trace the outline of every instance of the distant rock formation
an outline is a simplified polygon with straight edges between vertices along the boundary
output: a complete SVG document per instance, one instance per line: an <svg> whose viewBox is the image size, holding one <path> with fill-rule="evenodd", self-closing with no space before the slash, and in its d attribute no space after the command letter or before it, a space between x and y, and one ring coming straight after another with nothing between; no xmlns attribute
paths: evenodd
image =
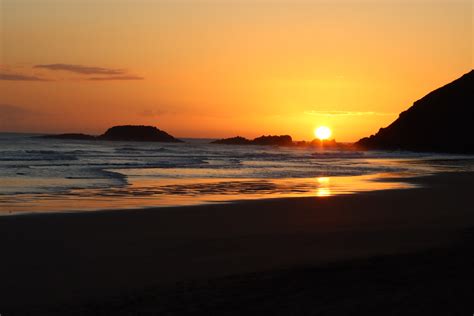
<svg viewBox="0 0 474 316"><path fill-rule="evenodd" d="M366 149L378 149L422 151L454 153L474 153L474 69L460 78L430 93L421 99L415 102L413 106L400 114L398 119L385 128L381 128L376 134L359 140L355 146Z"/></svg>
<svg viewBox="0 0 474 316"><path fill-rule="evenodd" d="M212 142L210 143L216 144L235 145L250 145L252 141L243 137L239 136L238 136L230 138L222 139L220 139Z"/></svg>
<svg viewBox="0 0 474 316"><path fill-rule="evenodd" d="M122 141L138 141L161 142L183 142L175 138L169 134L153 126L143 126L126 125L122 126L115 126L109 129L103 134L97 137L101 140Z"/></svg>
<svg viewBox="0 0 474 316"><path fill-rule="evenodd" d="M261 136L252 140L252 143L256 145L272 145L285 146L289 146L293 145L293 141L291 136L287 135L274 136L268 135L270 136Z"/></svg>
<svg viewBox="0 0 474 316"><path fill-rule="evenodd" d="M252 140L247 139L239 136L235 137L218 140L211 142L215 144L236 145L261 145L284 146L292 146L293 142L292 137L288 135L284 135L276 136L268 135L270 136L261 136Z"/></svg>
<svg viewBox="0 0 474 316"><path fill-rule="evenodd" d="M319 139L314 139L311 141L296 141L294 142L294 146L299 147L308 147L320 150L356 150L356 149L352 143L339 143L334 139L328 139L323 141Z"/></svg>
<svg viewBox="0 0 474 316"><path fill-rule="evenodd" d="M96 138L95 136L79 133L65 133L67 134L49 135L44 135L40 137L42 138L61 139L81 140L95 140Z"/></svg>
<svg viewBox="0 0 474 316"><path fill-rule="evenodd" d="M59 139L82 140L98 140L121 141L138 141L161 142L183 142L180 140L175 138L169 134L152 126L145 126L126 125L122 126L115 126L109 129L103 134L99 136L95 136L79 133L75 133L52 135L48 135L40 136L43 138Z"/></svg>

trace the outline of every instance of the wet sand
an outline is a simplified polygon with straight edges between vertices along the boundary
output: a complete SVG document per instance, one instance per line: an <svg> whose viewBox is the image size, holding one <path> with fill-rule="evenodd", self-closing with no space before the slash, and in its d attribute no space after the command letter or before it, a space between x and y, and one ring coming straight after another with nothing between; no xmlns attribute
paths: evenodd
<svg viewBox="0 0 474 316"><path fill-rule="evenodd" d="M378 191L346 196L263 200L226 204L125 211L111 211L65 214L39 214L0 217L0 313L7 315L26 312L70 314L74 313L133 314L137 311L179 314L197 312L218 314L223 313L253 312L291 314L348 314L347 308L358 307L361 315L371 301L408 310L437 305L411 305L407 303L418 293L437 293L453 304L473 289L464 283L472 280L472 254L472 244L466 234L474 224L473 190L474 173L456 174L452 173L409 180L424 186L416 189ZM443 296L447 288L457 288L456 296ZM438 271L452 271L448 279ZM440 290L435 292L437 279Z"/></svg>

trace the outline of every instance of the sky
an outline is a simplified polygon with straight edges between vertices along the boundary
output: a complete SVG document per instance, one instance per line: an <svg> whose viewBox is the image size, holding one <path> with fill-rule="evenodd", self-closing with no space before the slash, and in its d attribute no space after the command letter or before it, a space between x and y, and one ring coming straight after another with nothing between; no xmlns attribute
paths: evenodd
<svg viewBox="0 0 474 316"><path fill-rule="evenodd" d="M399 113L429 92L459 77L473 68L473 1L469 0L312 0L155 0L0 0L0 131L53 133L72 132L101 133L110 126L125 124L153 125L178 137L221 138L239 135L251 138L266 134L289 134L298 140L312 140L315 127L322 125L330 127L336 140L349 142L374 133L397 118Z"/></svg>

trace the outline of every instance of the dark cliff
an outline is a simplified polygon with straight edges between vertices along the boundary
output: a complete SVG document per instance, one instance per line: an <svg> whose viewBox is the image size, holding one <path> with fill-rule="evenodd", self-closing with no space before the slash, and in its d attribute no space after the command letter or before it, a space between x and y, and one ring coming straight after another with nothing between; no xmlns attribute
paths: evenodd
<svg viewBox="0 0 474 316"><path fill-rule="evenodd" d="M400 114L398 119L385 128L381 128L376 134L357 141L356 146L367 149L396 149L416 151L425 151L455 153L474 153L474 69L460 78L430 93L414 103L412 107Z"/></svg>

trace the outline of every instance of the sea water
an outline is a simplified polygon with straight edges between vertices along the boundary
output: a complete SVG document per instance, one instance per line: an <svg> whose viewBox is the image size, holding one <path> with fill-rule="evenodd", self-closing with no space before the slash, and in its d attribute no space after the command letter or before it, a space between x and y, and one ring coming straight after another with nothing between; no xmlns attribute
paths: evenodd
<svg viewBox="0 0 474 316"><path fill-rule="evenodd" d="M324 197L366 191L411 187L415 186L399 179L405 176L416 176L445 171L474 171L474 156L403 152L365 151L336 151L322 148L257 146L236 146L211 144L209 139L184 139L184 143L89 141L45 139L32 134L0 133L0 214L15 214L25 212L65 211L172 206L261 198L312 196ZM397 181L378 181L383 178L397 178Z"/></svg>

